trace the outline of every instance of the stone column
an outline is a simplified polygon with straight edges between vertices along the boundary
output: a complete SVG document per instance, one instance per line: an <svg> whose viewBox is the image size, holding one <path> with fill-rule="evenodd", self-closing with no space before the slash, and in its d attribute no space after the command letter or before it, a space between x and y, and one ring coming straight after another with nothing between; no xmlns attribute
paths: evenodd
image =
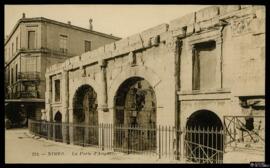
<svg viewBox="0 0 270 168"><path fill-rule="evenodd" d="M99 65L101 69L100 74L99 80L100 84L100 94L97 95L100 96L99 101L100 99L99 105L100 105L99 109L99 114L102 114L100 115L99 116L99 126L101 126L100 122L101 123L103 123L103 112L108 112L107 95L107 89L106 72L106 61L104 59L100 59L102 60L99 60ZM99 137L99 143L102 147L107 138L102 135L104 135L104 131L103 126L100 130L99 128L99 133L97 134L101 135ZM104 149L103 147L102 149Z"/></svg>
<svg viewBox="0 0 270 168"><path fill-rule="evenodd" d="M46 115L47 120L46 118L47 121L51 121L52 117L51 116L51 102L52 96L51 98L52 93L51 95L52 88L51 83L51 79L49 75L46 75L45 78L46 82L45 85L46 89L45 94L45 107L46 113L47 117Z"/></svg>
<svg viewBox="0 0 270 168"><path fill-rule="evenodd" d="M73 120L73 108L69 107L71 108L68 108L69 114L69 124L70 126L68 132L69 130L69 142L70 144L74 144L74 135L73 131L74 133Z"/></svg>
<svg viewBox="0 0 270 168"><path fill-rule="evenodd" d="M102 94L99 94L100 98L100 101L102 102L99 103L101 106L102 111L107 112L108 112L107 97L107 89L106 72L106 61L104 59L100 59L102 60L99 60L99 65L101 69L100 76L100 93Z"/></svg>
<svg viewBox="0 0 270 168"><path fill-rule="evenodd" d="M63 70L62 73L62 87L63 85L62 94L62 114L64 115L63 119L62 130L63 142L65 143L69 143L69 126L68 128L69 120L69 109L68 111L69 103L69 78L68 80L69 72L67 70Z"/></svg>
<svg viewBox="0 0 270 168"><path fill-rule="evenodd" d="M53 120L52 110L51 106L52 98L52 84L51 77L49 75L45 75L46 84L45 88L46 86L45 97L45 107L47 118L46 116L46 121L48 121L52 122ZM48 125L48 137L50 140L53 136L52 127L51 129L52 125Z"/></svg>
<svg viewBox="0 0 270 168"><path fill-rule="evenodd" d="M222 56L222 39L223 38L219 37L215 40L216 42L216 50L217 54L216 52L217 57L216 72L216 85L217 89L219 89L223 88L222 83L223 74L222 69L222 61L223 63Z"/></svg>

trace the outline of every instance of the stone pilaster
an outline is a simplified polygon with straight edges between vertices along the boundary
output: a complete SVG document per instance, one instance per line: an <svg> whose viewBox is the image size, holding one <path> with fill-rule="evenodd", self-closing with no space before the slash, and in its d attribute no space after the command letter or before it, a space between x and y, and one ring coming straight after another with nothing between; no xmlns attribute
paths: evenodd
<svg viewBox="0 0 270 168"><path fill-rule="evenodd" d="M217 59L216 70L216 83L217 89L219 89L223 88L222 81L223 76L222 71L222 65L223 61L222 58L223 60L222 55L222 38L220 37L216 39L215 38L216 44Z"/></svg>
<svg viewBox="0 0 270 168"><path fill-rule="evenodd" d="M69 77L69 72L65 70L63 70L62 73L62 87L63 85L62 94L62 114L64 115L63 119L62 123L63 122L62 130L63 140L64 143L69 143L69 129L67 124L69 123L69 109L68 111L69 103L69 82L68 75Z"/></svg>
<svg viewBox="0 0 270 168"><path fill-rule="evenodd" d="M99 60L99 65L101 69L99 70L101 70L100 75L100 93L102 93L98 96L100 96L100 101L102 102L98 103L102 106L100 108L105 112L109 111L108 110L107 99L107 89L106 72L106 61L104 59L100 59L102 60Z"/></svg>
<svg viewBox="0 0 270 168"><path fill-rule="evenodd" d="M45 76L46 82L45 88L46 87L45 91L46 89L45 94L45 104L46 102L45 106L47 121L51 121L52 119L51 112L52 114L51 110L52 94L52 81L50 76L47 75Z"/></svg>
<svg viewBox="0 0 270 168"><path fill-rule="evenodd" d="M45 103L46 117L46 121L50 121L51 122L53 121L53 117L51 104L52 100L52 80L50 76L48 75L45 76L46 82L46 88L45 95L45 99L46 105ZM49 126L48 131L48 137L49 139L53 138L53 133L52 128L51 130L52 125L47 125Z"/></svg>

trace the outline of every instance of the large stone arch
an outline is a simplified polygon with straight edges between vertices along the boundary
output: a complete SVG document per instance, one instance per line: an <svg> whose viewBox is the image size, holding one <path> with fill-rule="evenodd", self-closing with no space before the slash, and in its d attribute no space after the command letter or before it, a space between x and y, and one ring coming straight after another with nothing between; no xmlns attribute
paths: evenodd
<svg viewBox="0 0 270 168"><path fill-rule="evenodd" d="M118 89L123 82L130 78L135 77L139 77L143 78L147 81L149 82L149 83L153 88L156 94L157 104L160 102L158 102L159 98L159 93L157 90L157 88L161 80L157 73L148 67L144 66L135 66L133 67L127 66L123 68L125 69L125 70L121 72L114 78L112 83L111 84L108 88L108 106L112 108L114 105L114 96L115 96Z"/></svg>
<svg viewBox="0 0 270 168"><path fill-rule="evenodd" d="M98 143L98 127L97 129L98 121L98 108L97 110L98 105L97 94L93 87L92 88L89 84L85 84L78 87L73 97L73 104L72 102L73 111L72 109L73 123L78 126L74 126L73 130L73 134L74 138L73 137L74 144L83 145L97 145Z"/></svg>
<svg viewBox="0 0 270 168"><path fill-rule="evenodd" d="M143 78L139 77L131 77L124 81L120 86L115 96L115 100L113 112L114 124L118 126L122 126L120 125L142 128L156 128L156 110L157 112L156 103L156 98L154 90L147 80ZM115 131L116 138L115 136L114 146L118 147L122 147L126 149L141 150L152 150L156 149L156 130L138 130L128 129L128 130ZM125 139L125 137L132 137L132 139ZM138 145L139 142L142 146L140 149Z"/></svg>

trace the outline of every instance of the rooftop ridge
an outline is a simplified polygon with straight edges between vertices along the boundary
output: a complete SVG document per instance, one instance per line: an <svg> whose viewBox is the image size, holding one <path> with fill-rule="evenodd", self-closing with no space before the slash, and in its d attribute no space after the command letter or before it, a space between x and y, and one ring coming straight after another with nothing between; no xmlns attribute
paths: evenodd
<svg viewBox="0 0 270 168"><path fill-rule="evenodd" d="M10 39L16 30L20 23L25 22L38 21L42 22L43 21L52 23L64 26L70 28L76 29L82 31L84 31L98 35L100 35L108 38L112 38L118 40L122 38L115 36L100 32L96 31L81 27L74 25L73 25L66 23L55 20L50 19L43 17L33 17L31 18L23 18L19 19L13 28L11 32L5 40L4 44L6 44Z"/></svg>

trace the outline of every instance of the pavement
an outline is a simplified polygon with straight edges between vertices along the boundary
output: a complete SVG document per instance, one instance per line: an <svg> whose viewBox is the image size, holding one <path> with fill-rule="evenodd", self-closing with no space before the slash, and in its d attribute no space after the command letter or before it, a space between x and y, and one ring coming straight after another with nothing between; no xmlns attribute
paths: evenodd
<svg viewBox="0 0 270 168"><path fill-rule="evenodd" d="M29 133L27 129L8 129L5 133L5 162L8 163L121 163L174 163L187 163L184 161L179 161L172 158L173 157L167 158L163 157L159 160L157 155L153 155L146 154L142 155L138 154L129 154L118 152L106 151L102 151L102 149L94 147L83 147L74 145L70 145L59 142L56 142L35 136ZM256 161L264 161L264 152L257 152L254 150L248 150L235 149L225 152L223 163L248 163Z"/></svg>
<svg viewBox="0 0 270 168"><path fill-rule="evenodd" d="M106 151L102 151L101 149L93 147L83 147L74 145L70 145L58 142L47 140L43 138L37 137L29 133L27 129L10 129L5 131L5 162L8 163L184 163L170 158L166 158L158 159L157 155L149 155L127 154L118 152Z"/></svg>

